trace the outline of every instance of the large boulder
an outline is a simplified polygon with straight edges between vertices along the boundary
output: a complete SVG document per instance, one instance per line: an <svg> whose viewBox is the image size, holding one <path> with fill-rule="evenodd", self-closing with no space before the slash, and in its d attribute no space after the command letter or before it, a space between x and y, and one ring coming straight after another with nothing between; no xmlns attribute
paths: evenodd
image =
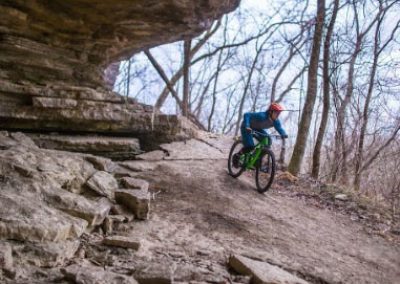
<svg viewBox="0 0 400 284"><path fill-rule="evenodd" d="M15 194L8 192L0 194L0 239L11 239L25 241L60 241L72 238L77 238L84 232L88 224L85 220L76 218L50 207L46 206L35 198Z"/></svg>
<svg viewBox="0 0 400 284"><path fill-rule="evenodd" d="M87 228L102 224L112 205L111 201L105 197L83 196L86 181L96 173L105 173L111 182L112 191L117 188L117 182L110 174L96 170L95 166L99 168L110 168L110 161L72 153L39 149L28 137L21 134L14 134L3 131L0 135L0 145L4 145L0 153L0 238L34 242L49 241L59 242L80 237Z"/></svg>

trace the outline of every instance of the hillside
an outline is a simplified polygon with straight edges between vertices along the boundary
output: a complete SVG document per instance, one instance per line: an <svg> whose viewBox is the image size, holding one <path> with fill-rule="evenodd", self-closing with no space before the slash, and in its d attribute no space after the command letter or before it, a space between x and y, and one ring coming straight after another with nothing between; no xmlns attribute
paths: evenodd
<svg viewBox="0 0 400 284"><path fill-rule="evenodd" d="M281 176L268 193L262 195L256 192L251 173L234 180L226 172L226 156L232 139L228 137L214 137L204 133L197 139L162 145L160 150L139 155L142 160L126 161L117 164L99 157L37 148L26 136L2 132L1 146L1 198L17 201L19 205L8 202L0 213L0 231L2 238L2 281L6 283L90 283L174 283L246 283L272 274L277 283L396 283L400 275L400 248L394 222L383 233L378 230L390 221L388 217L364 206L360 209L356 202L335 200L326 188L318 189L305 179L294 183ZM121 187L121 178L131 177L142 182L140 191L149 191L150 211L141 215L135 210L115 212L115 206L104 211L99 206L87 207L94 202L100 202L86 181L82 181L80 193L67 187L59 188L58 183L67 172L62 167L62 163L76 169L76 162L90 161L115 178ZM75 233L64 236L60 235L60 228L73 223ZM31 160L11 160L13 151L25 153ZM291 274L282 276L282 270L276 274L261 267L269 263L273 269L280 268ZM90 169L85 165L85 170L71 175L67 178L72 181ZM22 180L25 186L16 190L15 185ZM112 243L104 241L116 236L120 239ZM242 276L251 270L257 276ZM94 211L99 212L95 218L87 217ZM31 162L38 166L26 170ZM9 164L13 164L14 171L9 171ZM58 233L52 238L53 227ZM282 281L290 276L299 278ZM90 220L93 225L81 223ZM31 195L29 203L25 198ZM28 216L25 212L35 212ZM20 142L16 145L16 136Z"/></svg>

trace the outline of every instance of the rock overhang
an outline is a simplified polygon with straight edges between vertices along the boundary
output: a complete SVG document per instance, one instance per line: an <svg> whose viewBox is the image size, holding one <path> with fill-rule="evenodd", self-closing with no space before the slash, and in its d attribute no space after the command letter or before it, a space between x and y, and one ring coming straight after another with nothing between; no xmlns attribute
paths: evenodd
<svg viewBox="0 0 400 284"><path fill-rule="evenodd" d="M2 15L0 22L0 50L3 55L1 67L5 70L1 77L10 77L17 80L34 82L39 84L47 81L77 82L81 85L97 85L102 83L102 71L106 65L119 60L124 59L141 50L162 44L179 40L185 37L193 37L209 27L213 20L237 7L239 0L227 0L223 1L209 0L196 1L174 0L155 1L151 0L139 0L131 1L125 0L107 1L85 0L71 0L67 1L55 0L50 1L38 0L32 1L15 0L1 2L0 9Z"/></svg>

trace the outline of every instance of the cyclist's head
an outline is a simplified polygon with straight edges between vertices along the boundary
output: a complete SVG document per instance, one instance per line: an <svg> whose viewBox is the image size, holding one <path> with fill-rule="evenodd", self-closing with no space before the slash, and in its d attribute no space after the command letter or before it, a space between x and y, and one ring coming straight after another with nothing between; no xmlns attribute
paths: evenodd
<svg viewBox="0 0 400 284"><path fill-rule="evenodd" d="M281 105L277 103L271 103L271 104L268 109L269 112L272 119L275 120L284 109L285 108Z"/></svg>

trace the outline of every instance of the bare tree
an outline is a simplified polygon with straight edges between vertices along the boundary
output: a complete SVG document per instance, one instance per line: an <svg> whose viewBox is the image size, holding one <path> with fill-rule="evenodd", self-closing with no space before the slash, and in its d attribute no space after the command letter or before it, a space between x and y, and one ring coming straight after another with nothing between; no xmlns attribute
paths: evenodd
<svg viewBox="0 0 400 284"><path fill-rule="evenodd" d="M295 175L299 173L301 164L305 151L311 120L317 92L317 75L321 41L325 14L325 0L318 0L317 15L316 19L314 36L309 67L307 94L300 123L299 132L297 136L291 160L288 167L289 172Z"/></svg>
<svg viewBox="0 0 400 284"><path fill-rule="evenodd" d="M353 52L352 51L347 78L347 85L344 99L340 99L341 103L337 111L337 125L335 135L335 151L334 155L336 160L335 160L332 178L333 183L337 180L339 168L342 178L342 182L347 183L347 154L345 142L345 135L344 130L346 110L350 102L353 95L355 66L356 60L362 49L362 44L366 35L377 21L383 11L382 6L376 15L366 28L362 31L360 31L360 26L357 5L355 0L352 3L353 10L355 17L354 16L356 31L356 40Z"/></svg>
<svg viewBox="0 0 400 284"><path fill-rule="evenodd" d="M204 45L217 31L221 25L221 21L217 21L217 22L212 29L208 30L205 34L193 47L190 51L189 57L190 61L193 57ZM169 89L167 85L160 95L155 104L155 108L159 110L161 108L165 101L169 93ZM174 86L181 78L183 74L183 66L171 77L170 81L169 79L171 85ZM192 61L189 65L193 65Z"/></svg>
<svg viewBox="0 0 400 284"><path fill-rule="evenodd" d="M149 60L152 64L163 80L168 87L171 93L175 99L180 109L183 110L183 104L181 100L180 101L179 96L168 79L165 73L162 68L155 59L152 55L149 50L144 51ZM188 110L188 118L197 125L200 129L205 130L205 128L201 122Z"/></svg>
<svg viewBox="0 0 400 284"><path fill-rule="evenodd" d="M323 62L323 108L320 126L318 132L313 154L312 177L318 178L319 174L320 166L320 157L323 140L325 134L326 128L328 121L330 105L330 74L329 69L330 53L330 49L331 39L338 11L339 5L339 0L335 0L331 18L328 26L326 34L324 43Z"/></svg>
<svg viewBox="0 0 400 284"><path fill-rule="evenodd" d="M298 52L300 52L301 47L307 42L303 40L303 36L305 28L306 27L302 27L300 33L297 35L292 39L288 39L287 42L290 46L288 54L286 57L286 59L282 65L279 69L276 75L273 80L271 91L271 95L270 99L271 103L276 101L276 94L277 84L279 79L287 68L294 57ZM281 94L280 100L282 100L282 96Z"/></svg>
<svg viewBox="0 0 400 284"><path fill-rule="evenodd" d="M362 124L359 139L358 148L356 153L355 162L356 160L355 167L354 180L353 185L358 192L360 188L361 172L363 157L364 146L364 142L368 121L370 104L375 82L375 78L377 69L378 59L382 52L394 38L395 35L400 26L400 22L397 23L390 36L387 40L381 47L379 46L380 42L381 26L387 10L382 14L378 20L375 32L374 45L373 58L373 62L371 67L370 78L369 84L362 117Z"/></svg>

